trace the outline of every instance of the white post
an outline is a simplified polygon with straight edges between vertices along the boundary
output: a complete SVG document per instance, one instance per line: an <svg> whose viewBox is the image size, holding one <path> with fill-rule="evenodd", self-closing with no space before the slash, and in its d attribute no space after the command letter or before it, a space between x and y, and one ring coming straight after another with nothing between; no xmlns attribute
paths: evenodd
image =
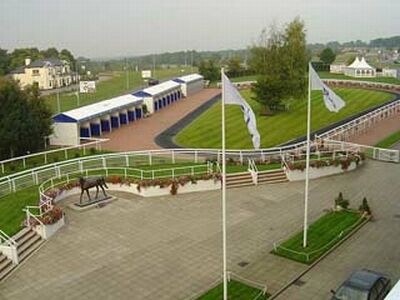
<svg viewBox="0 0 400 300"><path fill-rule="evenodd" d="M226 252L227 248L226 233L226 172L225 139L225 111L224 78L224 70L222 67L221 72L222 94L222 216L223 248L223 300L228 300L227 279L227 257Z"/></svg>
<svg viewBox="0 0 400 300"><path fill-rule="evenodd" d="M309 64L308 93L308 97L307 120L307 141L306 146L307 144L306 153L306 167L305 190L304 213L304 223L303 244L303 248L307 247L307 241L308 219L308 208L309 186L309 177L310 155L310 142L311 120L311 72L310 67L311 69L311 63Z"/></svg>

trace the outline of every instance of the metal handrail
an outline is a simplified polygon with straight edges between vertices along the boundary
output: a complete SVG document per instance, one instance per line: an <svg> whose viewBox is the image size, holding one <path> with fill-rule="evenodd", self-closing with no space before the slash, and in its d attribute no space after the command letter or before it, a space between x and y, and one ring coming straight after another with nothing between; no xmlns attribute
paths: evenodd
<svg viewBox="0 0 400 300"><path fill-rule="evenodd" d="M18 244L15 240L4 232L5 231L0 230L0 241L3 240L4 240L5 243L9 245L7 246L17 246Z"/></svg>

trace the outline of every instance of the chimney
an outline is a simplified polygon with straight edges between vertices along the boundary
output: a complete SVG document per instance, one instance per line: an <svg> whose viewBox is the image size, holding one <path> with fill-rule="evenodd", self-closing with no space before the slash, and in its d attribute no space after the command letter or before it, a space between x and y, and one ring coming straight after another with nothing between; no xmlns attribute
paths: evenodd
<svg viewBox="0 0 400 300"><path fill-rule="evenodd" d="M27 66L31 64L31 58L26 58L25 61L25 66Z"/></svg>

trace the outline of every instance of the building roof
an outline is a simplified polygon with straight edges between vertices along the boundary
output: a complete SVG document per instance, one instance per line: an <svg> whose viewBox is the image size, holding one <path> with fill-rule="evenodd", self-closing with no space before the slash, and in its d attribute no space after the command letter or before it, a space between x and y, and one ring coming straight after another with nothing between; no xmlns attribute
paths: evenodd
<svg viewBox="0 0 400 300"><path fill-rule="evenodd" d="M143 99L129 94L117 97L85 106L74 109L69 111L58 114L52 119L56 122L79 123L103 116L103 115L113 113L120 110L139 105L143 104Z"/></svg>
<svg viewBox="0 0 400 300"><path fill-rule="evenodd" d="M174 79L175 82L182 83L190 83L195 81L202 80L205 78L199 74L192 74L184 76Z"/></svg>
<svg viewBox="0 0 400 300"><path fill-rule="evenodd" d="M36 60L32 62L28 65L25 65L17 67L15 70L11 71L12 74L20 74L25 73L25 69L28 68L40 68L46 66L64 66L66 62L57 58L50 58L48 59L44 59Z"/></svg>
<svg viewBox="0 0 400 300"><path fill-rule="evenodd" d="M159 95L177 88L180 87L180 84L172 80L170 80L164 82L133 93L132 95L139 97L150 97Z"/></svg>
<svg viewBox="0 0 400 300"><path fill-rule="evenodd" d="M353 62L353 63L348 66L348 68L359 69L375 69L367 63L364 57L363 56L361 60L357 57L356 58Z"/></svg>
<svg viewBox="0 0 400 300"><path fill-rule="evenodd" d="M18 67L9 73L14 74L24 74L25 72L25 66L22 66Z"/></svg>

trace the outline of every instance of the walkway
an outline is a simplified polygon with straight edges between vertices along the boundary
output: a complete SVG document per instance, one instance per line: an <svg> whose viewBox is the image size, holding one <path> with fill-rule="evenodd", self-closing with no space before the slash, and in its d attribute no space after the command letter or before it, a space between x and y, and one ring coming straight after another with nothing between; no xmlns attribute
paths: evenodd
<svg viewBox="0 0 400 300"><path fill-rule="evenodd" d="M352 137L349 141L357 144L368 145L372 146L376 144L380 141L384 139L392 133L400 130L400 112L396 115L392 116L377 123L371 128L361 135Z"/></svg>
<svg viewBox="0 0 400 300"><path fill-rule="evenodd" d="M204 90L178 102L154 114L151 117L123 126L114 132L101 136L110 139L110 141L102 144L102 149L106 150L119 151L142 150L158 149L160 148L154 141L155 137L168 128L173 125L188 114L220 93L220 89L204 89Z"/></svg>
<svg viewBox="0 0 400 300"><path fill-rule="evenodd" d="M67 209L67 226L62 229L36 254L24 264L0 286L0 299L38 299L42 300L51 299L167 299L174 300L185 299L201 292L221 276L221 218L220 191L209 192L145 199L129 194L113 192L119 199L102 208L80 213ZM357 208L363 196L367 196L376 218L334 253L313 272L302 287L289 290L287 296L280 299L328 299L330 288L336 288L352 269L364 267L375 269L390 274L394 280L400 277L398 242L400 238L400 219L393 216L400 215L398 179L400 175L399 165L370 161L357 171L342 175L311 181L310 207L309 214L311 221L319 217L325 209L331 207L335 196L341 191L351 199L351 205ZM241 276L267 284L270 292L275 292L306 266L269 254L273 242L291 235L301 229L303 216L303 197L304 183L298 182L228 190L228 267ZM249 262L246 267L239 267L238 262Z"/></svg>

